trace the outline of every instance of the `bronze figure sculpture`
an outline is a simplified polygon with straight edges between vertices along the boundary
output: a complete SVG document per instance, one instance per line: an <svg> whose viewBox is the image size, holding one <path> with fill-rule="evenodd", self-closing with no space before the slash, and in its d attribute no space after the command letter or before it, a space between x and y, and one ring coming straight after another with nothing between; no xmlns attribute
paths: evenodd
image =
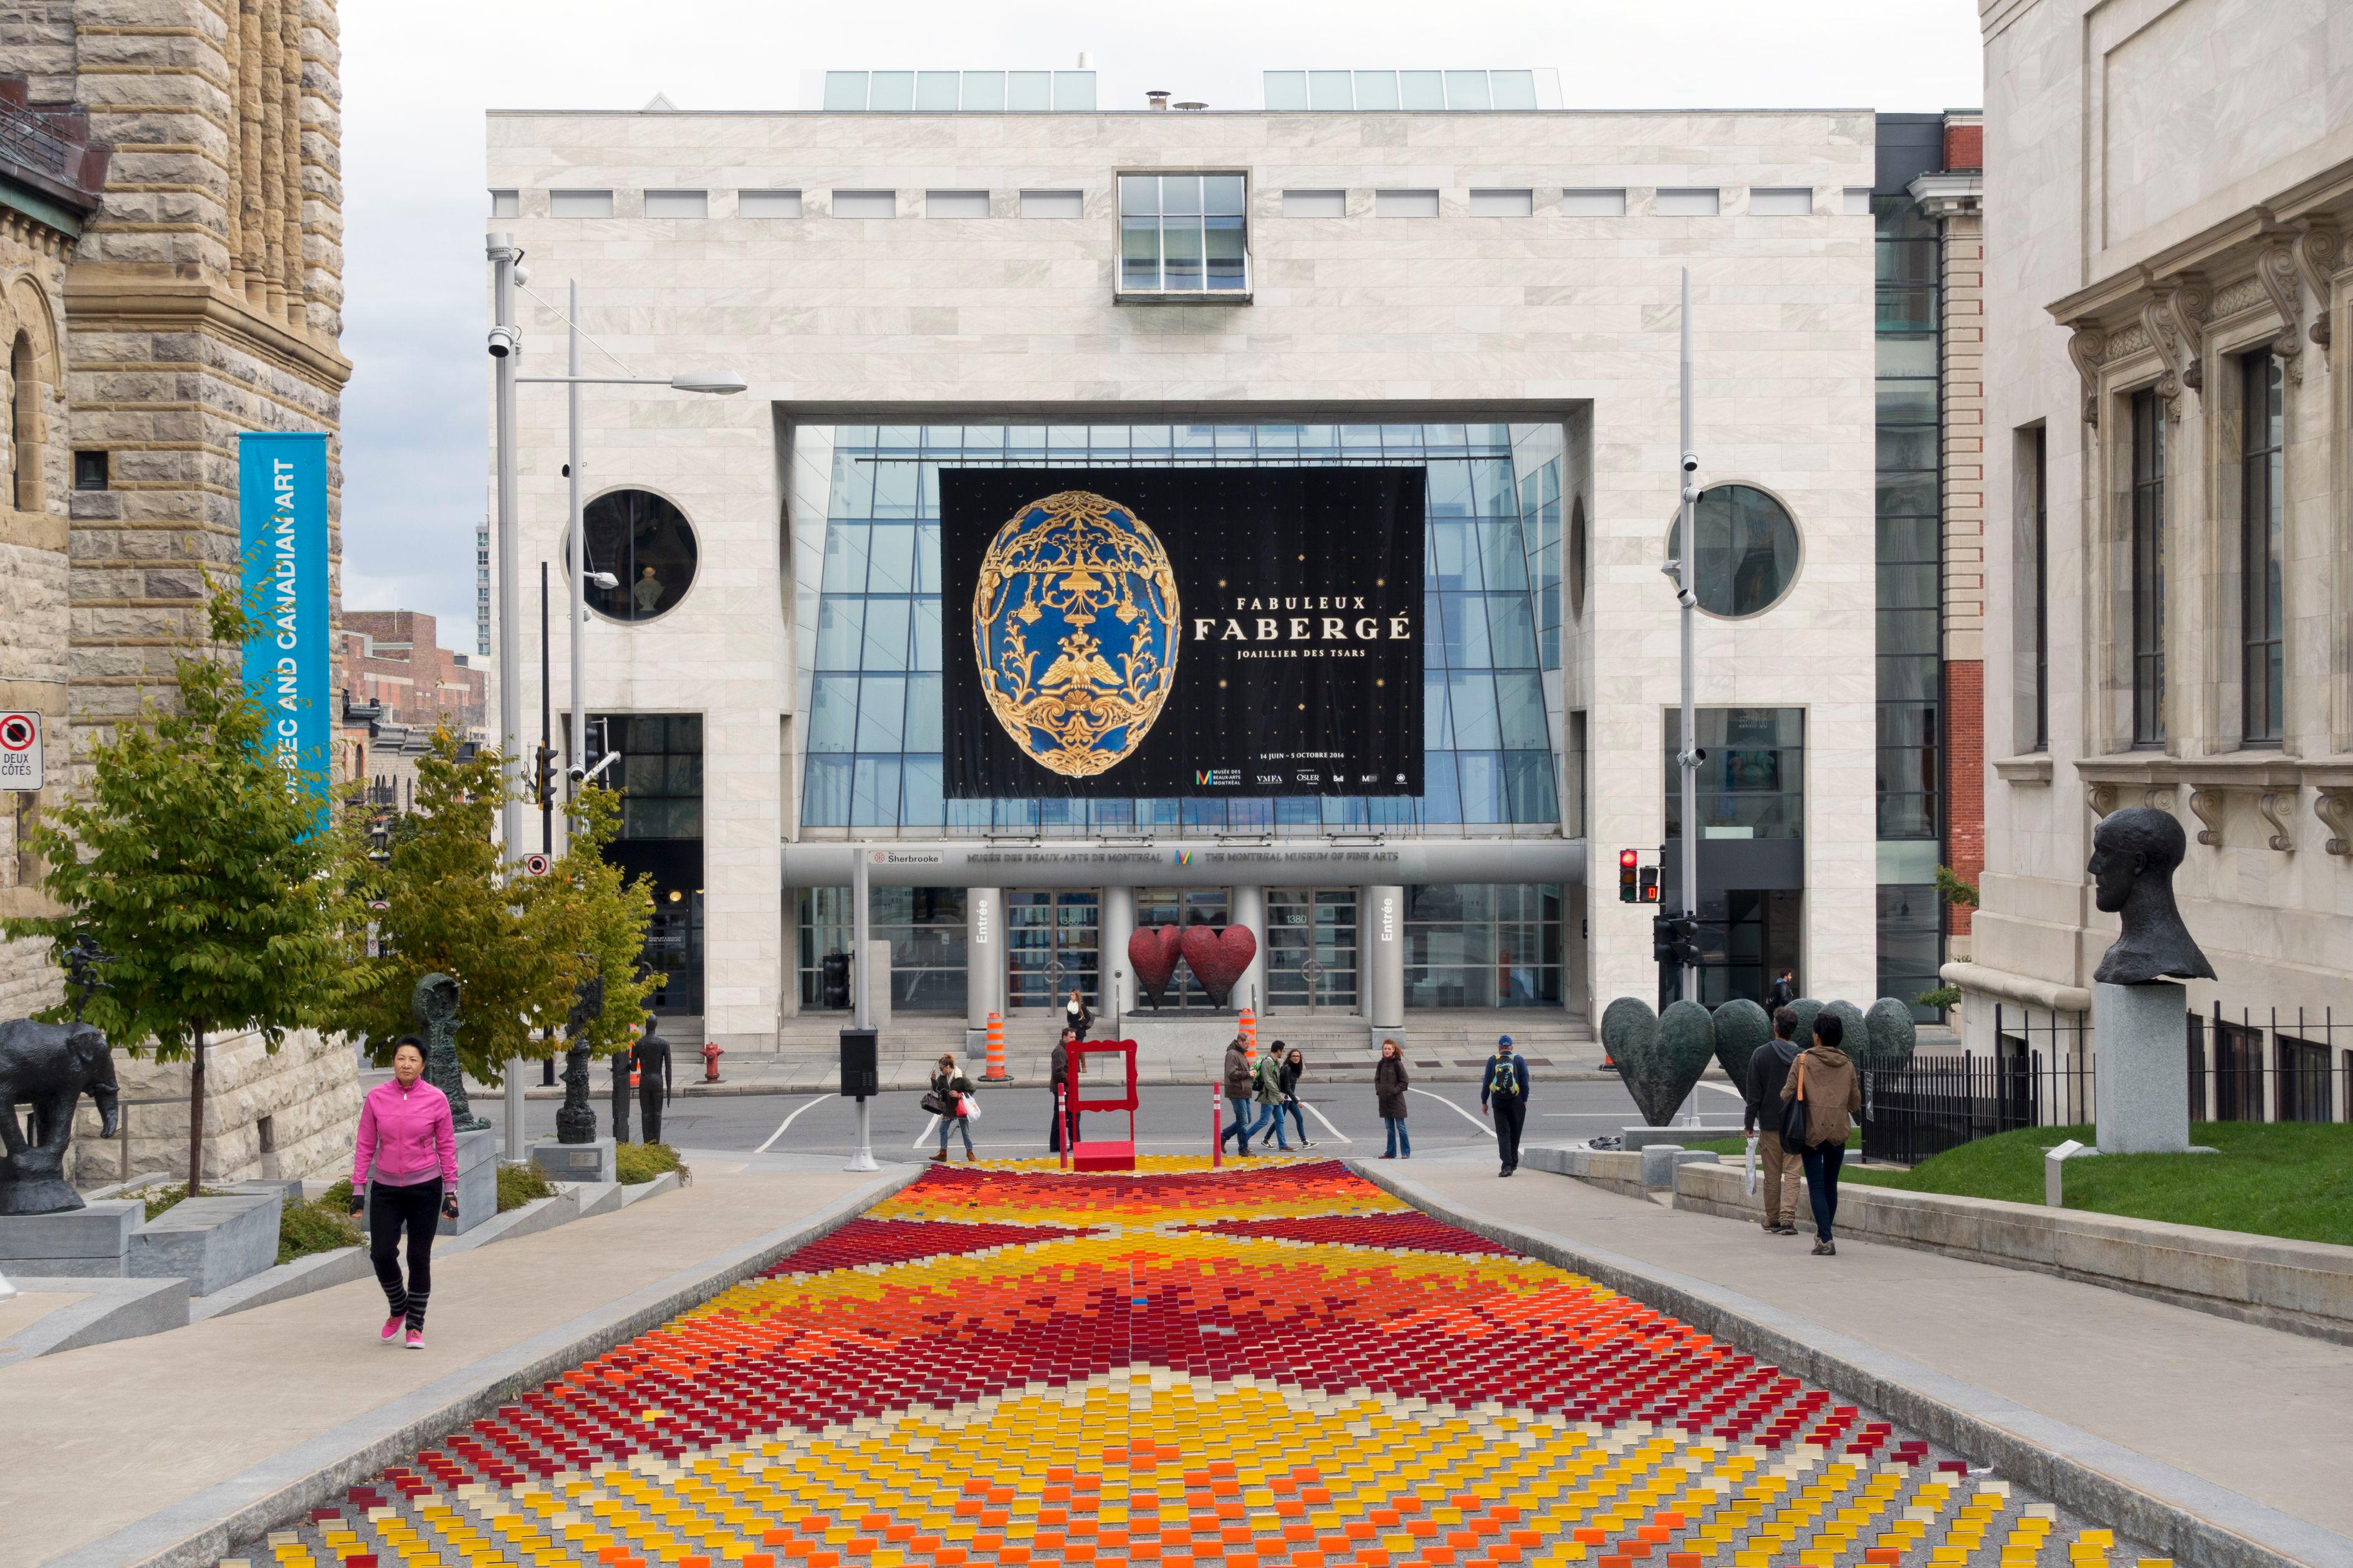
<svg viewBox="0 0 2353 1568"><path fill-rule="evenodd" d="M659 1034L655 1017L649 1014L641 1035L633 1050L639 1076L638 1097L643 1142L649 1144L660 1142L662 1115L670 1099L672 1072L670 1047Z"/></svg>
<svg viewBox="0 0 2353 1568"><path fill-rule="evenodd" d="M2187 837L2179 821L2165 810L2144 806L2120 809L2103 818L2094 829L2087 870L2094 881L2096 908L2120 916L2122 931L2094 972L2095 981L2120 985L2139 984L2168 978L2215 978L2215 972L2181 920L2172 888L2172 877L2186 857Z"/></svg>
<svg viewBox="0 0 2353 1568"><path fill-rule="evenodd" d="M459 1132L485 1130L491 1122L471 1111L455 1046L455 1034L460 1016L460 986L451 976L436 973L422 976L412 989L412 1014L423 1032L426 1045L425 1079L443 1093L449 1102L453 1130Z"/></svg>

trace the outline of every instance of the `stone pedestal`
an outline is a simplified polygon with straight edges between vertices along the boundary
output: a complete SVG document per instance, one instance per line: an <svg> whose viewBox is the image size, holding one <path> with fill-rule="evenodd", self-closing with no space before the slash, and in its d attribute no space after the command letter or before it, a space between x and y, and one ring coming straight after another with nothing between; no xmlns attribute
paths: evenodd
<svg viewBox="0 0 2353 1568"><path fill-rule="evenodd" d="M126 1260L126 1274L136 1279L185 1278L195 1297L206 1295L274 1266L277 1256L283 1192L271 1187L185 1200L133 1231Z"/></svg>
<svg viewBox="0 0 2353 1568"><path fill-rule="evenodd" d="M2102 1154L2189 1152L2186 990L2176 983L2160 981L2129 985L2095 983L2093 1000L2096 1147Z"/></svg>
<svg viewBox="0 0 2353 1568"><path fill-rule="evenodd" d="M42 1215L0 1216L0 1274L22 1277L126 1277L125 1260L132 1233L144 1220L144 1205L135 1200L100 1200L76 1210Z"/></svg>
<svg viewBox="0 0 2353 1568"><path fill-rule="evenodd" d="M1133 1038L1145 1050L1193 1050L1215 1061L1221 1060L1227 1044L1240 1033L1240 1018L1237 1011L1187 1010L1166 1009L1156 1011L1147 1009L1122 1016L1121 1037ZM1094 1039L1109 1038L1108 1034L1096 1034Z"/></svg>
<svg viewBox="0 0 2353 1568"><path fill-rule="evenodd" d="M554 1180L579 1184L604 1184L617 1181L616 1145L614 1139L606 1136L586 1143L563 1143L551 1140L535 1141L530 1147L531 1161ZM465 1202L461 1193L461 1209Z"/></svg>
<svg viewBox="0 0 2353 1568"><path fill-rule="evenodd" d="M496 1172L500 1136L494 1130L459 1132L455 1138L460 1216L455 1223L443 1217L438 1228L441 1236L461 1235L496 1216L498 1205Z"/></svg>
<svg viewBox="0 0 2353 1568"><path fill-rule="evenodd" d="M1620 1129L1621 1149L1633 1152L1657 1144L1682 1147L1742 1136L1737 1126L1676 1126L1660 1127L1633 1125Z"/></svg>

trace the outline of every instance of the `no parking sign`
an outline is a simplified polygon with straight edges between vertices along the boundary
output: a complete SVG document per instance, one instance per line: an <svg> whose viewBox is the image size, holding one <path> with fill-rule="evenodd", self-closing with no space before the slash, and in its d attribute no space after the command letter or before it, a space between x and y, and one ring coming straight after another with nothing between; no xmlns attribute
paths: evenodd
<svg viewBox="0 0 2353 1568"><path fill-rule="evenodd" d="M40 716L30 712L0 712L0 792L37 793L43 787L44 769Z"/></svg>

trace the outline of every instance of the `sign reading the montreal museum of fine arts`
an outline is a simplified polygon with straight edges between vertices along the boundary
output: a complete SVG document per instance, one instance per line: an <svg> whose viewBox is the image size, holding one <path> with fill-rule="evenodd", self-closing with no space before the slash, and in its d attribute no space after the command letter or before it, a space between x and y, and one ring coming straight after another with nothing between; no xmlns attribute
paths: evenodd
<svg viewBox="0 0 2353 1568"><path fill-rule="evenodd" d="M239 503L244 603L256 626L244 649L242 678L264 710L266 745L275 764L284 770L289 793L315 788L324 822L330 764L329 548L325 435L317 433L247 433L239 436Z"/></svg>
<svg viewBox="0 0 2353 1568"><path fill-rule="evenodd" d="M944 790L951 799L1020 796L1409 795L1422 792L1424 471L1417 468L975 468L941 471Z"/></svg>

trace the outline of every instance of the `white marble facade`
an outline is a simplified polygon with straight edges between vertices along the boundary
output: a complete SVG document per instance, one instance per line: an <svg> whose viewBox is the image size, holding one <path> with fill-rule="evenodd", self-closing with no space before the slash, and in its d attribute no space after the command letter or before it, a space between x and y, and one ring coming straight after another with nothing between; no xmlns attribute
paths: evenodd
<svg viewBox="0 0 2353 1568"><path fill-rule="evenodd" d="M795 832L796 619L812 616L828 426L838 422L1309 417L1372 421L1474 416L1559 426L1594 538L1585 616L1567 621L1565 707L1588 711L1593 858L1661 839L1662 713L1677 699L1677 616L1658 565L1676 500L1678 268L1693 269L1704 479L1756 483L1785 500L1804 532L1799 582L1773 610L1743 622L1702 621L1700 700L1807 709L1808 974L1820 994L1869 998L1874 987L1873 240L1873 115L1824 112L1406 114L1113 112L1077 114L496 112L488 119L488 186L519 193L519 216L490 221L525 248L532 289L554 300L577 278L588 330L638 374L729 368L749 380L748 395L721 400L633 387L586 394L586 493L635 485L671 497L696 527L703 563L689 597L654 624L586 627L591 710L705 713L709 1032L732 1049L774 1041L786 981L778 844ZM1115 174L1158 169L1248 173L1251 301L1178 306L1113 303ZM564 402L560 388L524 387L520 409L523 570L562 556ZM1589 938L1569 930L1575 1003L1653 990L1647 910L1591 900ZM525 300L525 375L561 366L562 323ZM1374 216L1375 190L1438 189L1438 217ZM704 219L645 218L646 190L707 190ZM896 191L895 219L832 217L835 190ZM552 190L613 190L611 219L553 217ZM929 189L990 192L988 218L926 217ZM739 190L799 190L800 218L739 217ZM1284 217L1283 191L1345 189L1345 217ZM1752 216L1753 187L1811 189L1813 216ZM1022 217L1023 190L1082 191L1082 217ZM1528 216L1469 216L1471 190L1531 189ZM1717 189L1717 216L1661 216L1660 188ZM1624 216L1564 216L1562 191L1624 190ZM536 668L524 669L523 712L537 707ZM569 701L559 647L554 703Z"/></svg>
<svg viewBox="0 0 2353 1568"><path fill-rule="evenodd" d="M2353 1047L2353 549L2348 549L2347 361L2353 337L2341 324L2353 276L2340 235L2353 213L2353 8L2326 0L1979 0L1986 49L1987 493L1989 518L2030 509L2032 430L2043 431L2049 523L2048 745L2032 732L2031 556L2014 528L1988 529L1987 864L1971 963L1952 965L1972 1047L1992 1047L1994 1005L2080 1012L2116 921L2095 911L2083 868L2098 816L2119 805L2157 805L2179 816L2191 842L2177 882L2186 917L2220 975L2189 987L2192 1010L2249 1017L2258 1032ZM2284 720L2275 743L2248 737L2241 689L2242 364L2265 351L2283 361ZM2164 415L2167 446L2164 733L2135 743L2130 682L2130 398L2153 388Z"/></svg>

